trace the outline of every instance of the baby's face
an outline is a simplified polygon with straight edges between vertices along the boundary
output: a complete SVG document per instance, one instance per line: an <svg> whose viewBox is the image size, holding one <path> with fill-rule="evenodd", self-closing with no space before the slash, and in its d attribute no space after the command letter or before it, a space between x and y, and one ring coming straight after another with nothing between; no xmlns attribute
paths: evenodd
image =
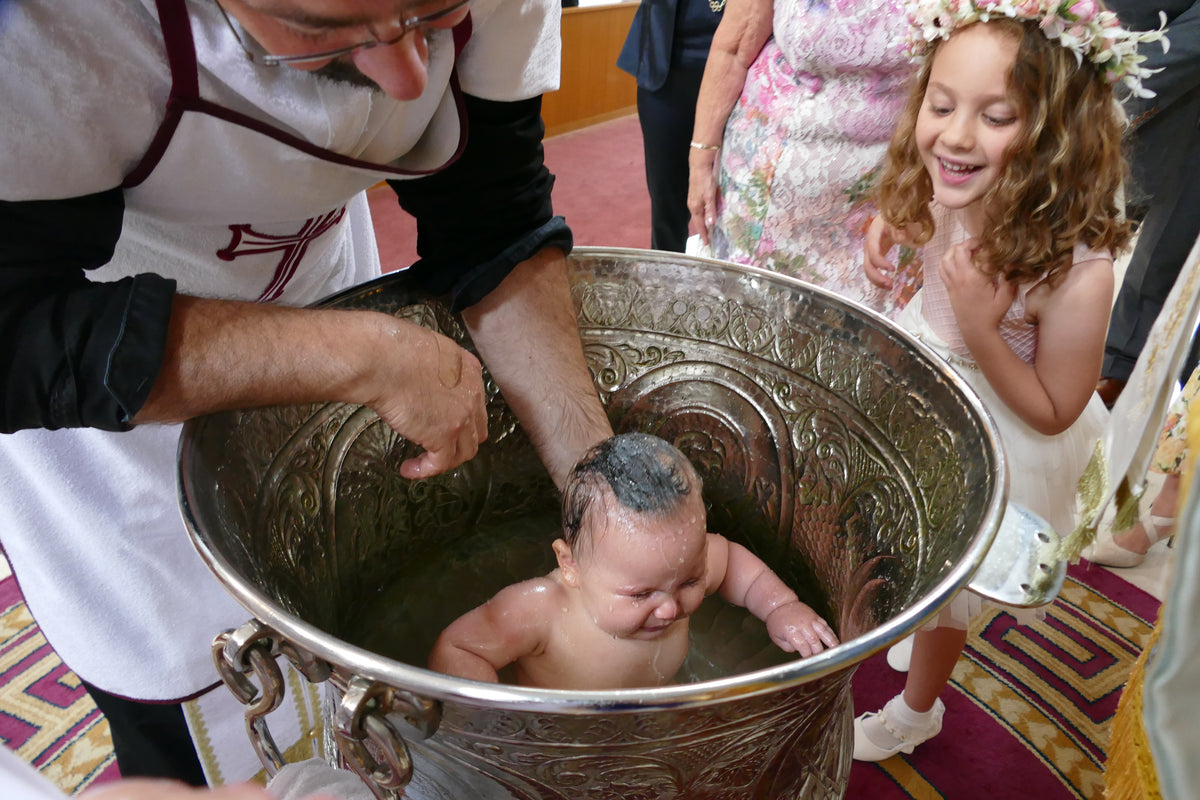
<svg viewBox="0 0 1200 800"><path fill-rule="evenodd" d="M590 542L583 545L576 554L579 571L579 588L585 609L597 626L616 638L653 639L663 635L670 627L691 615L704 599L707 555L706 511L698 494L693 494L673 515L662 517L637 513L611 502L596 503L588 513Z"/></svg>

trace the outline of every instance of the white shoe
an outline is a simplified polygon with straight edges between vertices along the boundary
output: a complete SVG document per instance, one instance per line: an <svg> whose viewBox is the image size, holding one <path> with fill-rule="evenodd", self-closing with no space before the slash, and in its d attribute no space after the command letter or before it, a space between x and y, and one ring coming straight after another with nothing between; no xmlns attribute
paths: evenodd
<svg viewBox="0 0 1200 800"><path fill-rule="evenodd" d="M854 760L874 762L881 761L899 753L911 754L916 746L934 737L940 732L945 708L942 700L936 699L931 711L929 724L919 729L904 728L893 723L888 715L897 701L902 699L902 694L887 702L879 712L862 714L854 720Z"/></svg>
<svg viewBox="0 0 1200 800"><path fill-rule="evenodd" d="M1177 519L1150 514L1143 526L1149 544L1146 551L1140 552L1129 550L1118 544L1111 536L1096 540L1084 554L1085 558L1095 564L1119 568L1137 567L1145 560L1147 552L1161 539L1167 538L1169 545L1173 544L1173 538L1177 525Z"/></svg>
<svg viewBox="0 0 1200 800"><path fill-rule="evenodd" d="M908 672L910 664L914 638L911 634L889 648L887 652L886 659L889 666L894 670L900 672Z"/></svg>

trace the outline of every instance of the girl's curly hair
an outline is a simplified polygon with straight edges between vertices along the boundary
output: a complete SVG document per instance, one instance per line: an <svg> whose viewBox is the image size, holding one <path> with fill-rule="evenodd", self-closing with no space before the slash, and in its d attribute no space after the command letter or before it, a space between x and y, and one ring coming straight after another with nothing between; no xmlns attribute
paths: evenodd
<svg viewBox="0 0 1200 800"><path fill-rule="evenodd" d="M1020 42L1008 83L1022 126L1009 148L1002 173L981 199L989 222L979 238L976 263L1017 283L1045 276L1054 279L1071 265L1076 242L1117 254L1127 246L1132 231L1117 202L1127 169L1122 150L1123 116L1103 75L1090 63L1077 64L1073 52L1046 38L1035 22L997 19L985 23ZM879 186L879 206L886 222L894 227L916 229L915 244L924 244L933 233L931 180L925 169L915 139L915 128L936 54L943 41L934 42L917 76L889 148Z"/></svg>

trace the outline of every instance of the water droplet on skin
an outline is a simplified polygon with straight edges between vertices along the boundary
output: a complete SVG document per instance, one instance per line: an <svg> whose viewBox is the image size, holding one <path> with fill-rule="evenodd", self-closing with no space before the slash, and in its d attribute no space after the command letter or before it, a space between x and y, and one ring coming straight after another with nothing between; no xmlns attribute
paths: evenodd
<svg viewBox="0 0 1200 800"><path fill-rule="evenodd" d="M668 676L664 675L660 667L659 660L662 653L662 644L659 643L652 661L653 668L657 679L660 684L664 683L668 680Z"/></svg>

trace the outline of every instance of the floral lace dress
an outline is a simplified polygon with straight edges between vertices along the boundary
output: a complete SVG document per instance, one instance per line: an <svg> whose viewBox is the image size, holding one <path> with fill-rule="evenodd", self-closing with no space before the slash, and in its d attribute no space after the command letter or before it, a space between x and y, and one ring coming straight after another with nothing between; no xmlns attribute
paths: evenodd
<svg viewBox="0 0 1200 800"><path fill-rule="evenodd" d="M808 281L893 317L916 289L919 265L911 252L904 255L893 292L873 287L862 270L865 230L875 209L868 196L906 97L907 79L914 70L899 41L907 22L900 1L855 2L851 0L775 0L774 33L748 72L745 86L727 124L720 156L718 214L709 254L717 258L764 267Z"/></svg>
<svg viewBox="0 0 1200 800"><path fill-rule="evenodd" d="M1180 394L1175 400L1163 425L1151 466L1154 471L1164 474L1178 473L1188 455L1188 414L1200 390L1200 366L1192 371Z"/></svg>

